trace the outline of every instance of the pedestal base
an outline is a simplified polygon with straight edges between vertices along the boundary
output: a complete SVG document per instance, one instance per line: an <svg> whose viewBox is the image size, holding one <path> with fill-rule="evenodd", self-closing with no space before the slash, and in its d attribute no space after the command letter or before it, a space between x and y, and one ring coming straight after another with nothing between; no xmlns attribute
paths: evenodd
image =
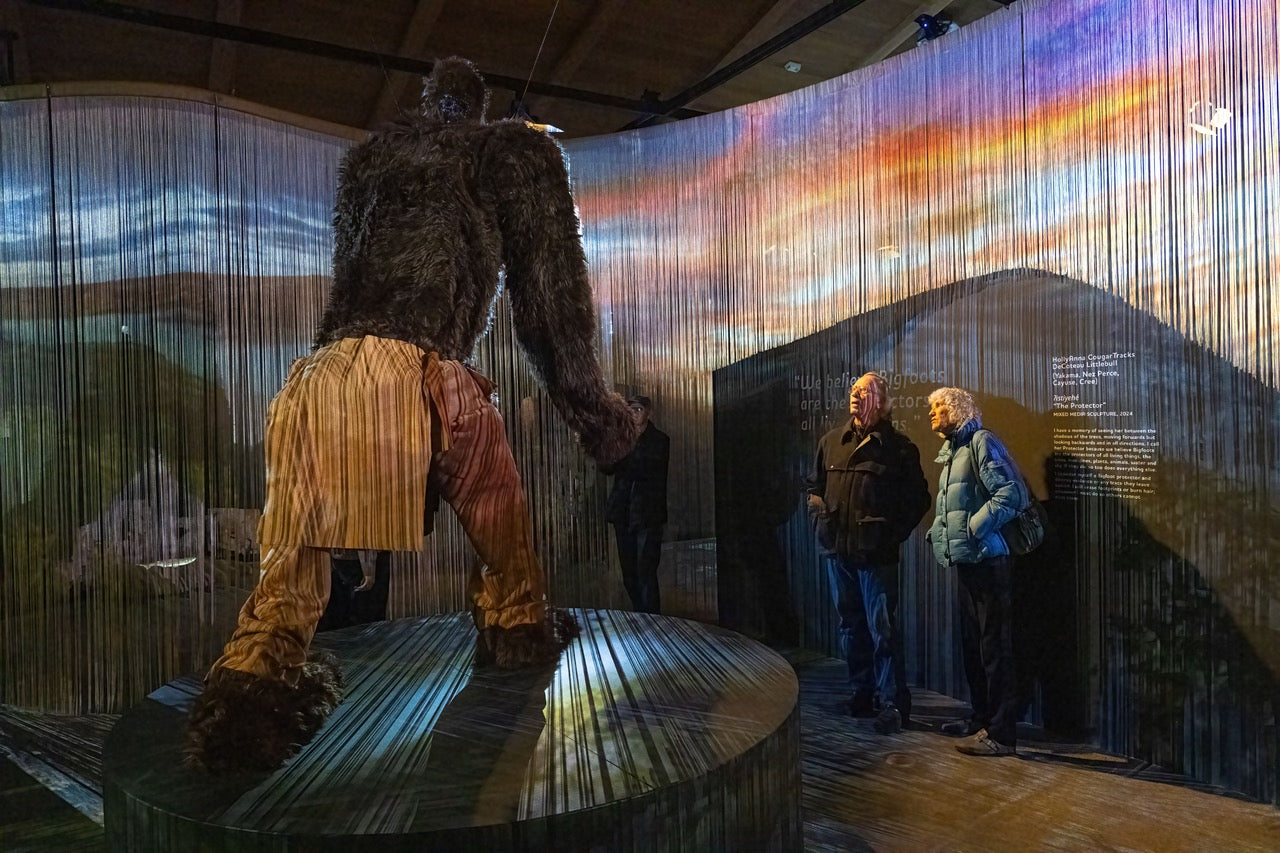
<svg viewBox="0 0 1280 853"><path fill-rule="evenodd" d="M104 808L108 845L114 849L342 850L501 849L714 849L797 850L801 848L799 729L796 676L786 661L766 647L726 630L680 619L627 612L576 610L584 630L553 666L512 672L472 667L475 631L465 614L384 622L317 636L315 645L337 655L348 683L345 699L310 744L282 768L270 774L209 775L183 766L180 753L185 714L201 685L194 675L165 685L123 716L108 738L104 754Z"/></svg>

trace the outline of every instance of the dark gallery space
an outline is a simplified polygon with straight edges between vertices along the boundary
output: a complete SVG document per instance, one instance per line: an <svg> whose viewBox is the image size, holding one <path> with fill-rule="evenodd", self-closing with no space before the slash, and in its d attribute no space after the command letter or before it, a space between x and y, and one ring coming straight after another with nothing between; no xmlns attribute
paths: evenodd
<svg viewBox="0 0 1280 853"><path fill-rule="evenodd" d="M0 851L562 850L567 851L1280 850L1280 250L1280 3L1275 0L385 0L0 0Z"/></svg>

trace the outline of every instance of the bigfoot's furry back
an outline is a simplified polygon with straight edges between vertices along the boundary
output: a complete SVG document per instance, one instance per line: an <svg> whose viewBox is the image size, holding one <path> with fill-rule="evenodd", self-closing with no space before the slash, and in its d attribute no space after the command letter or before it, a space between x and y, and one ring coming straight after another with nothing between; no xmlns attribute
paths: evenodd
<svg viewBox="0 0 1280 853"><path fill-rule="evenodd" d="M580 231L562 150L552 138L520 121L484 122L487 92L469 62L441 59L425 90L422 114L404 117L350 151L341 168L334 217L335 245L332 292L316 337L317 347L341 338L368 335L400 339L447 359L468 361L488 325L503 269L516 335L550 397L592 456L606 463L621 457L633 439L626 404L604 386L593 344L596 324Z"/></svg>

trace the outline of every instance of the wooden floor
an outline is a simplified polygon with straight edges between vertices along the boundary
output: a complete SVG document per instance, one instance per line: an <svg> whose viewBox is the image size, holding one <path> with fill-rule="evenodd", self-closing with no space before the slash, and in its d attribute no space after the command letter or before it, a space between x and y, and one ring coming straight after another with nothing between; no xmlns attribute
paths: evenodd
<svg viewBox="0 0 1280 853"><path fill-rule="evenodd" d="M941 723L963 716L966 705L927 691L913 691L912 728L888 737L874 734L871 720L852 719L836 712L837 702L844 697L845 663L805 652L788 655L800 678L806 851L1016 851L1039 850L1212 851L1280 851L1280 809L1200 787L1141 762L1103 753L1088 745L1046 742L1036 729L1020 726L1018 755L1010 757L971 757L955 751L956 740L938 732Z"/></svg>
<svg viewBox="0 0 1280 853"><path fill-rule="evenodd" d="M1280 809L1195 786L1134 761L1097 752L1085 745L1044 743L1034 730L1021 730L1017 758L976 758L960 755L936 727L964 710L955 700L922 691L915 692L913 729L891 736L875 735L868 720L854 720L836 713L844 676L844 663L802 652L788 655L800 678L806 847L807 851L914 850L1280 850ZM52 785L74 800L95 789L93 749L100 750L105 728L98 719L49 717L4 710L0 715L0 851L92 850L104 848L101 826L82 812L93 813L92 804L79 801L75 810L47 790Z"/></svg>

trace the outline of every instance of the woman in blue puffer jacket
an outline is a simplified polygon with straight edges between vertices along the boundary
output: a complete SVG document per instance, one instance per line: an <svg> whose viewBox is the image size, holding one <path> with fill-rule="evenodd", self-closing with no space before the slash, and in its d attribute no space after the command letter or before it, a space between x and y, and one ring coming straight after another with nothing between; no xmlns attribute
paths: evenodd
<svg viewBox="0 0 1280 853"><path fill-rule="evenodd" d="M931 428L945 439L936 461L942 465L934 521L928 535L939 564L957 570L959 619L964 663L973 709L973 718L943 725L944 733L967 737L956 749L971 755L1006 755L1015 753L1017 716L1011 630L1012 575L1008 548L999 530L1027 505L1028 497L1025 485L1005 447L993 433L982 428L981 413L971 395L962 389L943 387L929 395Z"/></svg>

